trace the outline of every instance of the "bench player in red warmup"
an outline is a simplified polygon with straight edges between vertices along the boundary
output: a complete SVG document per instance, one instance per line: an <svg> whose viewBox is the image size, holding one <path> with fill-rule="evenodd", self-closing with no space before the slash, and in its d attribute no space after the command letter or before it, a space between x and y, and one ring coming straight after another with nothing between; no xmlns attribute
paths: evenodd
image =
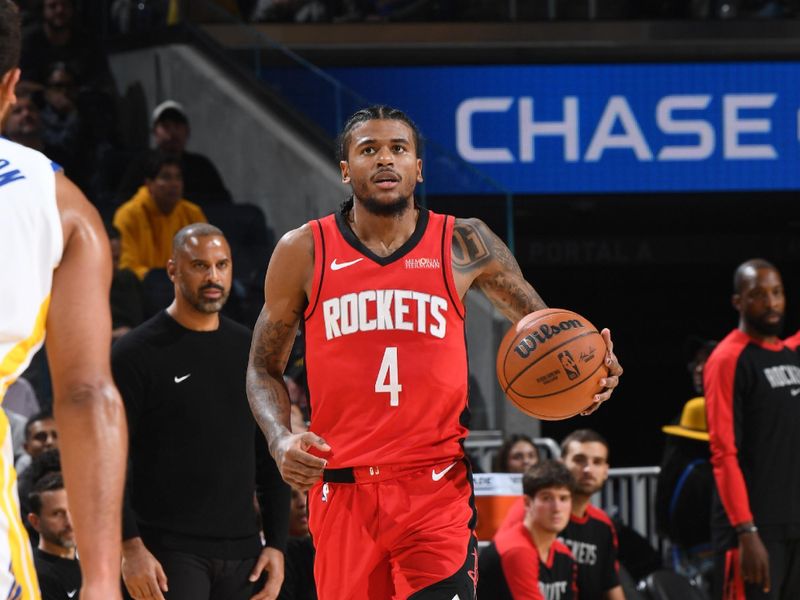
<svg viewBox="0 0 800 600"><path fill-rule="evenodd" d="M317 547L315 574L320 600L412 598L419 599L474 599L477 563L471 476L461 443L467 436L467 359L462 298L471 287L480 289L512 322L545 306L502 241L477 219L457 219L424 209L414 202L414 188L422 179L419 132L407 116L394 108L375 106L356 112L345 125L339 141L341 176L354 193L340 211L287 233L276 247L266 275L265 304L255 329L248 372L248 394L252 409L284 479L298 490L309 490L310 529ZM312 411L311 431L293 435L290 426L290 405L282 375L300 319L305 321L306 361ZM612 351L610 334L605 330L610 373L593 409L609 398L622 370Z"/></svg>

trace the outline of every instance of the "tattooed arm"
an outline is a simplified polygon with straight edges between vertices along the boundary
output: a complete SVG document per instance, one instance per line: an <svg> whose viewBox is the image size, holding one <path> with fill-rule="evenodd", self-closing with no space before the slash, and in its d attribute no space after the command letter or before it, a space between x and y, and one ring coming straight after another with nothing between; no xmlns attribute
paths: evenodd
<svg viewBox="0 0 800 600"><path fill-rule="evenodd" d="M527 314L547 307L536 291L524 278L517 262L505 244L480 219L456 219L452 244L452 266L457 288L462 299L470 287L480 289L499 311L515 323ZM595 397L595 404L583 414L592 413L603 401L608 400L622 373L622 368L613 352L613 343L608 329L603 329L601 333L607 347L606 364L610 373L601 383L606 389Z"/></svg>
<svg viewBox="0 0 800 600"><path fill-rule="evenodd" d="M306 225L286 234L277 245L270 261L265 282L265 302L254 330L247 375L247 394L252 412L267 441L269 449L284 480L301 491L309 489L321 476L326 462L306 451L313 446L323 451L331 450L323 439L310 432L292 435L290 423L290 401L283 379L283 374L308 297L313 276L313 239L310 228Z"/></svg>
<svg viewBox="0 0 800 600"><path fill-rule="evenodd" d="M517 262L505 244L479 219L456 219L453 236L452 251L453 270L462 298L468 288L473 286L481 290L494 305L508 318L513 322L517 322L527 314L547 307L543 300L523 276Z"/></svg>

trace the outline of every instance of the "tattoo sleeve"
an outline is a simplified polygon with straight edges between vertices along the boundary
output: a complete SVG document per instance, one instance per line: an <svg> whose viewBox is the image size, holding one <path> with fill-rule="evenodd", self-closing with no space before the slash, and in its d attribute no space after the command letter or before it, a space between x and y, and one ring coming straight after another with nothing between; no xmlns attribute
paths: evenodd
<svg viewBox="0 0 800 600"><path fill-rule="evenodd" d="M247 373L247 394L250 406L256 421L266 437L271 455L275 456L275 443L280 435L290 429L290 403L288 393L282 376L295 336L299 320L292 323L287 323L280 320L270 320L263 309L254 330Z"/></svg>
<svg viewBox="0 0 800 600"><path fill-rule="evenodd" d="M454 270L472 278L472 286L479 288L505 316L515 322L531 312L548 307L534 289L524 278L517 262L505 244L482 222L476 219L458 219L454 227L452 249L452 262Z"/></svg>

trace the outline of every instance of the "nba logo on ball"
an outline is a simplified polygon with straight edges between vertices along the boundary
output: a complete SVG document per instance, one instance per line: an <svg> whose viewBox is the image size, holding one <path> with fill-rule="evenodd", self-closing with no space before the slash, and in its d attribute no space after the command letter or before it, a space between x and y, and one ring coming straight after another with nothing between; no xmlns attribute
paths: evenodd
<svg viewBox="0 0 800 600"><path fill-rule="evenodd" d="M534 417L549 420L560 420L579 414L592 405L594 396L603 389L599 382L608 375L605 365L605 343L595 326L582 315L563 309L544 309L527 315L506 334L498 351L496 365L499 384L509 399L521 410Z"/></svg>
<svg viewBox="0 0 800 600"><path fill-rule="evenodd" d="M568 350L558 353L558 358L565 372L570 380L574 380L580 376L580 372L578 367Z"/></svg>

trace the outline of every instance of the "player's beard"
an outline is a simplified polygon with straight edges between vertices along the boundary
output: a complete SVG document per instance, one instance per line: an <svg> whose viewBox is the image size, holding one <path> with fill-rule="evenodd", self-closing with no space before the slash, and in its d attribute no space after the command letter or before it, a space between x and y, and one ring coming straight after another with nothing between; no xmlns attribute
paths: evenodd
<svg viewBox="0 0 800 600"><path fill-rule="evenodd" d="M745 319L750 328L760 334L766 337L780 336L782 334L785 315L780 315L780 319L776 323L771 323L766 320L767 315L775 313L768 313L755 318L750 318L745 315Z"/></svg>
<svg viewBox="0 0 800 600"><path fill-rule="evenodd" d="M183 297L198 311L205 314L211 314L220 312L225 304L229 296L230 289L226 290L221 286L214 284L208 284L198 289L196 293L188 289L182 281L180 285ZM201 294L203 290L208 288L214 288L222 291L222 295L216 299L204 299Z"/></svg>
<svg viewBox="0 0 800 600"><path fill-rule="evenodd" d="M413 204L409 201L411 197L399 197L388 202L379 201L374 197L368 196L359 200L363 207L370 213L376 216L385 217L398 217L405 213Z"/></svg>

